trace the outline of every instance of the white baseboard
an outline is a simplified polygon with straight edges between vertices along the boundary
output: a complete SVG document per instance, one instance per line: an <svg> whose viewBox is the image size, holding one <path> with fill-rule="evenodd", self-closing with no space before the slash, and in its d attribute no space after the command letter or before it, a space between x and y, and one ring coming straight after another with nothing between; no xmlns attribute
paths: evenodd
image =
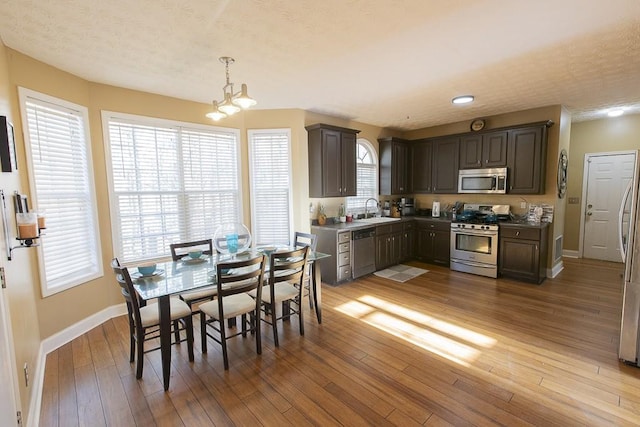
<svg viewBox="0 0 640 427"><path fill-rule="evenodd" d="M127 313L126 304L122 303L107 308L86 318L75 324L41 341L34 371L31 393L31 402L26 425L29 427L37 427L39 424L39 419L42 400L42 392L47 354L51 352L110 319Z"/></svg>
<svg viewBox="0 0 640 427"><path fill-rule="evenodd" d="M563 256L570 258L580 258L580 252L576 250L565 250L567 249L563 250L562 255Z"/></svg>
<svg viewBox="0 0 640 427"><path fill-rule="evenodd" d="M555 278L564 268L562 260L560 260L557 264L553 266L553 268L547 271L547 276L551 278Z"/></svg>

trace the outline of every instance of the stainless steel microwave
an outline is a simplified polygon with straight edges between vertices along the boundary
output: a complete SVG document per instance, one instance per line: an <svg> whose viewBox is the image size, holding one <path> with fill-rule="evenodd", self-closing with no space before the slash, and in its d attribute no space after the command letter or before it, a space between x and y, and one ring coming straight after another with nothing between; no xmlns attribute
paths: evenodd
<svg viewBox="0 0 640 427"><path fill-rule="evenodd" d="M507 185L507 168L488 168L486 169L468 169L459 171L458 186L458 193L480 193L505 194Z"/></svg>

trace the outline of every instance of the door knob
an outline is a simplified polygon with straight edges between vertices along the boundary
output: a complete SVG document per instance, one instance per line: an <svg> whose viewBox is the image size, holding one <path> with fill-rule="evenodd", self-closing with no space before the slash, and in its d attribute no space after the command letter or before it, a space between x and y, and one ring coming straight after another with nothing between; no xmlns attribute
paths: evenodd
<svg viewBox="0 0 640 427"><path fill-rule="evenodd" d="M587 212L588 217L589 216L592 216L592 212Z"/></svg>
<svg viewBox="0 0 640 427"><path fill-rule="evenodd" d="M586 207L591 208L594 206L591 204L590 204Z"/></svg>

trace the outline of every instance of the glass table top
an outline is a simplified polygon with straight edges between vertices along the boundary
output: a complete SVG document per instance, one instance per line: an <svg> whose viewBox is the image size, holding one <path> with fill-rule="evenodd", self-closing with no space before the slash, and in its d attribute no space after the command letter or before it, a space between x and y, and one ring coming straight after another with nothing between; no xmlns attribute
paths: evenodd
<svg viewBox="0 0 640 427"><path fill-rule="evenodd" d="M199 259L194 260L187 257L177 261L158 262L154 273L143 277L134 266L129 268L134 287L142 299L147 300L169 295L177 294L216 284L217 263L222 262L234 261L230 255L216 255L212 256L204 255ZM248 259L262 255L262 251L258 248L234 255L236 260ZM309 251L308 256L309 263L331 256L320 252ZM294 249L280 247L280 249Z"/></svg>

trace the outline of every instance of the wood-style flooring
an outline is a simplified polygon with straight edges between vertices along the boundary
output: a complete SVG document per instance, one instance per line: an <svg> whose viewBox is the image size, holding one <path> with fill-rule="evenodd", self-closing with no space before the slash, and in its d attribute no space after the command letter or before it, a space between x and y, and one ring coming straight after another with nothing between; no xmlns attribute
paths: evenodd
<svg viewBox="0 0 640 427"><path fill-rule="evenodd" d="M617 353L622 294L621 264L565 259L565 270L540 286L503 279L497 280L451 271L446 268L415 262L411 264L431 271L403 284L371 275L340 287L323 285L323 322L320 326L306 308L305 337L299 337L296 319L280 327L280 347L275 349L269 325L263 327L263 354L257 357L253 339L237 337L230 344L230 369L225 372L219 346L210 340L208 355L200 352L199 333L196 329L196 362L188 362L186 345L174 346L170 390L162 391L159 352L147 353L143 379L135 380L134 364L128 362L127 324L124 317L112 319L47 355L40 426L202 426L215 425L260 426L310 425L379 426L503 425L507 426L640 425L640 369L619 363Z"/></svg>

